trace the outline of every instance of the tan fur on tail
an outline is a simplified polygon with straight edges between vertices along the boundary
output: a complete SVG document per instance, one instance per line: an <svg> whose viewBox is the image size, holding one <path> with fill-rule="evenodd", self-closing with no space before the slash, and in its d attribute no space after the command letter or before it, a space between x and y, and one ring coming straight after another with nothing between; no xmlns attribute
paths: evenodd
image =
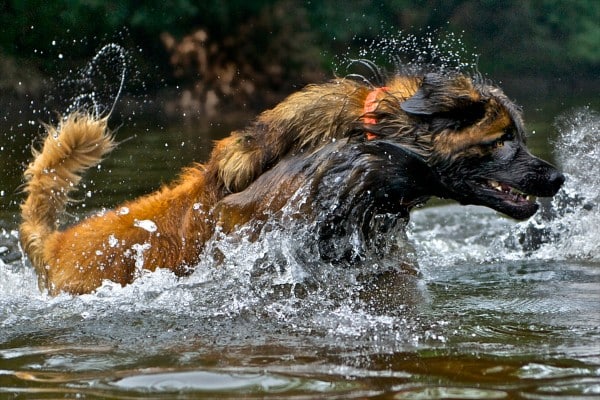
<svg viewBox="0 0 600 400"><path fill-rule="evenodd" d="M59 127L46 126L47 135L41 151L33 150L34 160L25 171L26 184L24 191L29 195L21 207L23 221L20 227L20 237L24 250L29 256L38 274L40 288L45 288L46 276L43 253L45 239L57 228L57 220L69 200L69 193L75 189L81 178L80 174L89 168L98 164L104 156L115 147L112 135L108 130L106 118L98 119L83 113L75 113L60 122Z"/></svg>

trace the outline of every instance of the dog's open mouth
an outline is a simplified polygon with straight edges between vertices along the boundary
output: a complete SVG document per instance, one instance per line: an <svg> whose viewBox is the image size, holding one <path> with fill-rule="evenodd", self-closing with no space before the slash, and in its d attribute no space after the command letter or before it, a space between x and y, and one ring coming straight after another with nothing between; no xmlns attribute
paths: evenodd
<svg viewBox="0 0 600 400"><path fill-rule="evenodd" d="M476 193L474 193L478 200L473 201L472 204L478 204L490 207L515 219L525 219L531 217L537 210L539 206L536 202L536 197L528 194L520 190L505 183L490 179L485 179L472 186Z"/></svg>
<svg viewBox="0 0 600 400"><path fill-rule="evenodd" d="M535 203L536 197L525 193L504 183L499 182L494 180L487 180L487 187L491 188L497 192L504 200L517 205L522 204L530 204Z"/></svg>

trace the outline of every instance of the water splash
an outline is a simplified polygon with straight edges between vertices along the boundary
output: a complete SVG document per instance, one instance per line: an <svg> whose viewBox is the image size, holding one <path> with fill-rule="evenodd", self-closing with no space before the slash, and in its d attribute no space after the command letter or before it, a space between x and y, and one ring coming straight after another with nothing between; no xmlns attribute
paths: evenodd
<svg viewBox="0 0 600 400"><path fill-rule="evenodd" d="M559 117L555 124L560 134L556 143L556 157L561 167L573 183L579 183L580 194L591 201L596 202L600 196L600 165L598 161L600 157L600 113L587 107L585 107Z"/></svg>
<svg viewBox="0 0 600 400"><path fill-rule="evenodd" d="M559 136L556 142L556 158L566 177L566 183L552 200L543 202L540 211L529 221L519 224L515 234L508 239L535 257L549 259L579 259L600 260L600 211L598 205L600 198L600 132L600 114L588 108L582 108L561 116L557 119L555 124L559 132Z"/></svg>
<svg viewBox="0 0 600 400"><path fill-rule="evenodd" d="M348 52L336 60L335 72L339 75L345 76L348 70L352 71L361 61L368 60L397 73L412 75L427 72L460 72L468 74L477 73L477 66L478 54L470 52L463 42L461 36L454 33L435 30L416 35L403 32L391 33L375 40L358 40L358 50ZM374 74L372 68L367 67L364 75L367 80L376 79L381 70Z"/></svg>
<svg viewBox="0 0 600 400"><path fill-rule="evenodd" d="M75 111L88 110L98 117L111 116L124 88L128 69L128 56L126 50L118 44L111 43L103 46L86 66L80 71L76 77L66 80L62 83L63 88L73 86L77 94L71 100L65 111L65 115Z"/></svg>
<svg viewBox="0 0 600 400"><path fill-rule="evenodd" d="M272 216L266 224L258 227L252 224L237 228L235 232L227 235L217 232L206 244L203 252L205 256L196 267L192 280L199 278L201 282L212 281L232 281L237 288L247 295L252 293L259 302L279 300L292 304L299 300L306 301L314 295L321 308L338 305L342 299L356 299L359 292L370 288L370 277L406 275L408 280L414 277L415 253L405 235L404 226L400 224L385 244L372 252L380 251L385 255L365 253L361 261L356 265L338 265L322 260L319 254L318 243L315 239L315 227L298 217L297 207L285 207L280 216ZM301 188L296 195L305 199L307 190Z"/></svg>

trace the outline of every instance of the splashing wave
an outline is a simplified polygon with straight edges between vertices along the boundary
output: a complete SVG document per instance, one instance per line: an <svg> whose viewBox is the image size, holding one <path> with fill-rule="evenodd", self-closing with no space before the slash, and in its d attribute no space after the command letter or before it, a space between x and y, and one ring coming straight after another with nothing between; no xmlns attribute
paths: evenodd
<svg viewBox="0 0 600 400"><path fill-rule="evenodd" d="M546 259L575 259L600 260L600 211L598 205L600 198L600 128L600 114L587 108L583 108L561 116L557 120L556 125L559 131L559 137L556 143L556 157L567 178L563 187L551 201L544 202L540 211L529 221L520 224L512 238L512 243L516 243L535 257Z"/></svg>

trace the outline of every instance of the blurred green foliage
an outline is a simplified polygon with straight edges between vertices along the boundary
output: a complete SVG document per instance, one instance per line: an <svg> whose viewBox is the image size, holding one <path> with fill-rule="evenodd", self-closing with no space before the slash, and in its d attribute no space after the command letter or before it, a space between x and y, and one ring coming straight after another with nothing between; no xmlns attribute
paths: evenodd
<svg viewBox="0 0 600 400"><path fill-rule="evenodd" d="M372 1L368 0L314 1L287 1L286 8L290 15L305 14L314 43L306 44L321 49L322 65L330 71L330 56L345 51L356 38L375 38L394 29L414 33L439 29L461 34L465 43L481 55L480 70L490 73L505 75L525 73L550 77L566 74L597 75L600 67L600 0L393 0ZM81 59L87 59L103 44L118 37L126 30L125 45L142 53L141 62L150 71L169 72L168 56L159 38L162 31L180 37L202 27L214 38L225 38L237 29L240 24L260 14L263 9L282 0L148 0L1 0L0 5L0 57L18 60L47 76L51 76L66 63L81 65ZM70 52L60 66L56 62L58 53L66 49Z"/></svg>

